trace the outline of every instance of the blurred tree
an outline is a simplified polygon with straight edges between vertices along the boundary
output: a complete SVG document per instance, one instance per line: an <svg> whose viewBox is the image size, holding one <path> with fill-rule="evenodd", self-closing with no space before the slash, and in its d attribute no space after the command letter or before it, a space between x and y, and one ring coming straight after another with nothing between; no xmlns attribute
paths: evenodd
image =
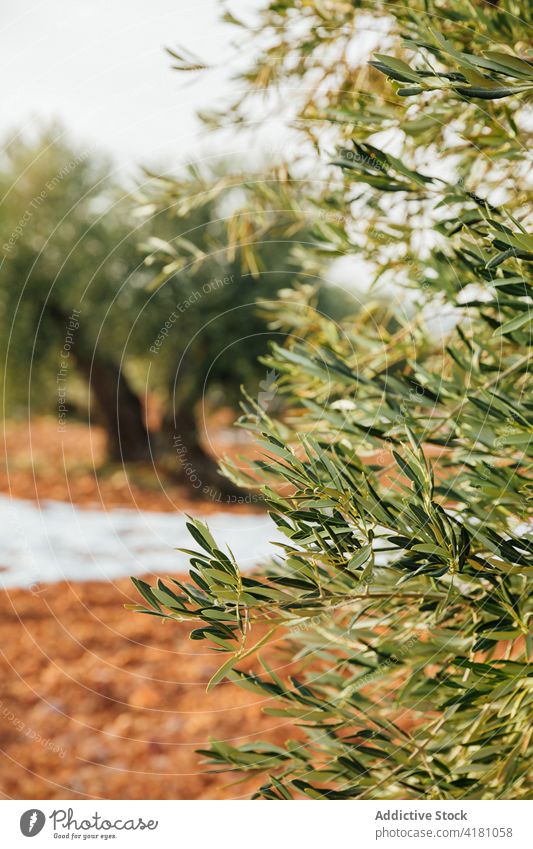
<svg viewBox="0 0 533 849"><path fill-rule="evenodd" d="M167 457L170 470L184 475L185 460L205 486L235 492L235 486L220 475L212 455L202 442L199 402L205 400L209 408L236 406L241 384L256 395L267 376L257 357L266 352L268 339L284 337L285 331L272 329L255 304L258 297L275 298L279 289L291 287L303 276L294 261L294 252L309 236L305 215L287 229L290 216L277 174L275 191L263 194L253 211L248 200L257 191L224 163L212 170L184 169L176 179L148 177L132 199L111 176L109 163L86 151L79 153L53 128L35 142L18 142L7 145L0 170L2 245L1 320L5 362L4 390L7 412L24 409L31 413L69 407L80 376L91 391L86 407L106 428L111 459L129 461ZM163 410L162 432L152 439L146 428L142 398L153 392L159 396ZM331 316L349 310L350 299L333 289L323 299ZM225 243L227 228L238 228L239 245ZM320 282L316 266L305 278L314 285Z"/></svg>
<svg viewBox="0 0 533 849"><path fill-rule="evenodd" d="M258 309L257 300L277 302L302 283L317 289L317 306L334 319L354 310L357 305L352 296L324 281L325 262L317 262L304 273L297 253L310 239L310 218L300 210L296 213L289 204L291 176L276 169L259 184L224 162L210 170L189 166L176 178L152 178L144 188L138 212L150 219L150 230L158 235L149 237L145 246L148 266L156 270L150 287L156 290L158 309L149 311L143 322L144 337L150 324L152 380L166 392L163 434L164 451L178 446L206 484L216 481L220 487L221 477L211 455L203 447L198 420L198 401L205 401L209 407L238 405L243 384L256 397L264 388L265 381L272 381L268 394L274 396L273 373L259 364L259 358L267 353L271 340L282 342L287 331L270 323L271 316Z"/></svg>
<svg viewBox="0 0 533 849"><path fill-rule="evenodd" d="M282 746L256 740L237 746L214 741L206 754L216 769L258 774L256 797L332 799L531 799L533 783L531 727L533 522L532 275L530 128L533 67L530 38L532 6L520 0L478 3L467 0L428 0L422 4L334 0L267 1L243 39L259 41L254 63L244 70L245 96L214 122L245 119L251 97L280 108L290 87L301 149L309 145L309 173L319 174L337 146L331 178L324 181L308 264L320 252L361 254L369 261L371 284L392 277L397 287L389 309L364 310L354 319L334 325L302 298L270 308L277 325L289 331L284 345L274 344L265 364L280 373L280 388L291 400L291 420L269 415L248 397L243 421L257 437L262 455L249 476L228 464L234 481L261 486L273 519L284 537L283 554L252 575L241 572L231 553L222 552L204 523L192 521L191 580L151 586L135 581L144 601L137 608L156 616L195 623L190 638L208 641L222 662L208 686L227 678L264 699L268 713L298 727L307 739L287 739ZM299 184L293 210L318 201ZM381 51L367 57L368 33L378 33ZM270 657L251 666L250 657L270 643ZM405 315L409 299L418 308Z"/></svg>
<svg viewBox="0 0 533 849"><path fill-rule="evenodd" d="M113 459L136 460L149 457L149 447L141 403L121 359L132 319L143 300L139 286L128 285L132 275L143 276L126 200L109 176L110 164L86 150L79 152L62 140L58 129L53 127L34 143L18 139L8 144L3 153L0 174L2 247L0 296L2 304L0 318L5 361L4 396L6 413L24 409L30 414L66 407L72 393L66 391L76 379L72 366L86 379L97 406L96 415L107 431L109 452Z"/></svg>

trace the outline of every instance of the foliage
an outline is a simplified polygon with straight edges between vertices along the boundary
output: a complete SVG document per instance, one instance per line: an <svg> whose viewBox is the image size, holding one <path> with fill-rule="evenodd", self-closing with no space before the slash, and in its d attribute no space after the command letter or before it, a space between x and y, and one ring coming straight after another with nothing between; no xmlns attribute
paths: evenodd
<svg viewBox="0 0 533 849"><path fill-rule="evenodd" d="M266 372L257 359L267 351L267 340L285 335L268 328L256 305L257 299L277 299L280 289L290 290L299 280L301 273L293 252L309 239L309 228L305 216L295 216L289 205L295 202L288 173L276 169L271 175L263 175L261 184L224 161L210 168L189 165L176 176L151 175L139 193L138 217L149 219L151 234L144 246L152 276L149 285L155 307L142 319L143 334L150 325L153 340L157 340L164 315L170 316L175 328L169 345L164 337L151 360L153 379L162 382L176 408L189 407L206 395L211 403L238 404L242 384L253 393ZM319 296L320 308L337 317L354 309L353 301L331 286L332 295L323 286ZM227 231L235 235L228 243ZM312 282L318 285L316 274Z"/></svg>
<svg viewBox="0 0 533 849"><path fill-rule="evenodd" d="M143 276L139 268L142 258L132 237L128 208L124 197L110 177L110 164L87 150L79 150L61 138L61 131L53 126L37 140L15 139L5 147L1 165L0 182L3 200L0 212L2 220L2 343L7 361L5 390L10 412L27 403L36 411L54 409L56 382L70 313L75 309L81 313L77 337L86 339L88 356L100 355L105 359L119 358L125 346L132 320L140 306L140 288L127 285L131 275Z"/></svg>
<svg viewBox="0 0 533 849"><path fill-rule="evenodd" d="M272 225L274 195L265 196L260 217L240 216L253 249L253 273L242 260L249 250L244 239L236 251L216 250L225 229L223 204L233 203L231 191L246 192L242 177L221 162L215 171L185 168L173 179L148 175L134 195L143 196L141 205L112 177L110 164L88 150L78 151L55 126L34 141L22 139L7 145L1 165L3 247L0 318L5 362L4 395L9 416L30 407L32 412L50 412L58 406L58 373L68 381L67 403L92 412L85 385L89 379L117 459L144 459L171 451L172 463L177 462L166 427L184 435L191 454L200 439L192 409L205 394L211 406L237 404L241 383L254 393L266 373L257 358L267 350L267 339L275 337L255 308L257 296L275 297L280 288L290 288L295 281L291 252L297 238L304 238L304 222L288 235L282 221ZM164 417L164 438L149 442L142 418L141 398L148 392L158 394ZM107 422L105 412L117 408L117 416ZM276 180L277 197L281 196L281 182ZM68 336L69 351L61 355ZM127 425L137 419L136 428Z"/></svg>
<svg viewBox="0 0 533 849"><path fill-rule="evenodd" d="M317 210L311 254L347 253L368 259L372 286L386 279L397 288L388 310L369 308L348 321L330 322L301 296L270 310L272 322L291 331L285 344L273 345L265 364L280 373L279 387L289 399L291 415L277 420L246 398L242 424L254 433L263 456L245 476L227 463L225 471L240 483L261 485L275 524L286 538L280 558L251 575L242 574L230 552L221 552L204 523L192 520L191 581L135 582L145 602L135 608L158 617L197 622L190 638L208 641L224 660L209 686L226 679L265 697L267 713L294 723L306 740L239 746L214 742L205 756L217 769L258 774L259 798L530 798L532 749L531 580L533 569L531 474L533 407L530 394L532 237L528 235L527 130L533 69L528 58L529 3L503 2L349 3L342 0L285 0L267 5L256 32L264 49L244 77L251 93L229 111L238 120L257 90L297 85L301 95L294 126L317 151L309 171L321 169L334 143L332 178L324 181L322 197L307 196ZM358 32L371 25L380 32L380 51L368 64L352 60ZM249 658L275 639L282 674L265 662ZM404 304L410 298L416 308L410 316Z"/></svg>

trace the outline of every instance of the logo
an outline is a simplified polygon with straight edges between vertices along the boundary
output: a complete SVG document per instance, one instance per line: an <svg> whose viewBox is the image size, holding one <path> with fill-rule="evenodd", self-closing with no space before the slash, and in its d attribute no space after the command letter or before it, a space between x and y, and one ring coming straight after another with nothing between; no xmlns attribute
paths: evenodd
<svg viewBox="0 0 533 849"><path fill-rule="evenodd" d="M266 375L266 379L259 383L259 391L257 399L257 403L263 410L267 409L277 393L278 388L276 384L277 378L280 376L273 370L269 370Z"/></svg>
<svg viewBox="0 0 533 849"><path fill-rule="evenodd" d="M46 818L44 813L37 809L30 809L23 813L20 819L20 829L23 835L27 837L32 837L40 833L45 824Z"/></svg>

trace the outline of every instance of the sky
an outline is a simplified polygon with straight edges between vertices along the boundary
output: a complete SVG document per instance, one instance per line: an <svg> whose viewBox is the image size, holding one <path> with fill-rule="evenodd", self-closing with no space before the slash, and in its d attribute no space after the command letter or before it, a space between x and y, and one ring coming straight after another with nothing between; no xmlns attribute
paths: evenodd
<svg viewBox="0 0 533 849"><path fill-rule="evenodd" d="M4 92L0 121L0 134L4 137L20 130L33 134L44 121L59 120L77 145L93 147L112 154L120 171L131 173L138 164L171 167L208 146L209 141L195 115L197 108L219 106L235 87L230 78L242 58L242 48L234 46L235 29L219 20L225 5L219 0L90 0L30 0L24 4L10 0L1 0L0 51L3 66ZM204 75L174 72L165 47L185 46L213 67ZM236 0L228 5L234 13L249 19L260 0Z"/></svg>
<svg viewBox="0 0 533 849"><path fill-rule="evenodd" d="M255 49L249 42L239 43L240 30L221 21L222 12L227 8L237 17L253 23L256 9L264 5L265 0L41 0L0 0L0 51L4 83L3 103L0 112L0 141L21 133L32 136L47 122L57 121L64 127L72 147L84 155L93 150L112 155L114 171L128 186L139 182L142 167L175 173L183 161L223 156L237 161L240 154L250 162L255 150L269 153L275 160L281 152L290 158L291 135L284 118L277 114L262 115L260 139L245 133L228 130L213 138L196 117L197 109L218 108L236 96L239 88L233 77L239 68L247 67ZM185 47L211 67L208 72L188 74L175 71L165 47L177 49ZM352 286L355 265L360 268L357 278L363 277L363 264L351 260L335 264L331 277ZM367 51L380 40L372 28L360 38L358 50Z"/></svg>

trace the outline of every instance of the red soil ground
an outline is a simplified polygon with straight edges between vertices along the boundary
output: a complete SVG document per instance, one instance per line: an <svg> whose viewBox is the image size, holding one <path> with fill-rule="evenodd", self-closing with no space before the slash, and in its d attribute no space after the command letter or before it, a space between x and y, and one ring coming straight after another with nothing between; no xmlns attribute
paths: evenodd
<svg viewBox="0 0 533 849"><path fill-rule="evenodd" d="M139 600L130 582L126 579L113 583L53 584L37 595L21 589L0 592L0 675L3 683L0 704L0 793L3 798L34 799L120 798L179 799L247 798L259 782L255 777L233 786L229 774L206 774L195 749L207 747L209 737L237 744L265 738L278 742L295 734L280 719L262 716L259 699L225 681L206 694L206 683L225 658L188 639L187 627L127 611L122 604Z"/></svg>
<svg viewBox="0 0 533 849"><path fill-rule="evenodd" d="M206 747L209 736L236 744L263 738L279 743L298 734L279 719L263 716L260 701L226 681L206 694L205 684L225 658L188 639L188 627L125 611L123 604L140 601L128 579L110 583L60 583L46 586L38 595L21 589L0 592L0 797L21 799L134 798L214 799L247 797L258 784L257 777L233 785L228 774L206 773L196 749ZM22 423L8 423L5 428L5 452L0 459L0 491L21 499L72 501L84 507L113 507L206 514L222 509L217 502L192 500L189 492L150 466L105 466L105 438L101 429L70 422L66 432L58 435L56 419L46 418L32 422L31 430ZM227 450L250 453L250 445L233 446L226 430L220 428L210 444L220 456ZM230 509L245 511L251 507L241 504Z"/></svg>
<svg viewBox="0 0 533 849"><path fill-rule="evenodd" d="M21 499L67 501L88 507L121 507L168 512L176 511L207 514L224 509L224 503L208 499L199 500L191 489L168 475L162 468L146 463L123 466L107 464L105 456L105 435L102 428L72 421L62 434L58 432L57 421L53 416L33 419L30 426L27 422L7 422L4 426L4 438L0 448L0 491ZM209 424L210 433L205 442L216 459L221 459L226 454L250 453L250 442L242 431L229 431L231 413L223 411L216 420L212 418ZM247 512L254 508L246 504L231 504L231 510ZM241 436L241 443L235 442L233 434Z"/></svg>
<svg viewBox="0 0 533 849"><path fill-rule="evenodd" d="M124 610L123 603L140 601L128 578L114 583L63 583L46 586L38 595L21 589L0 592L0 795L6 798L74 799L79 798L246 798L258 784L254 779L232 786L228 774L206 774L195 749L206 747L209 737L241 744L267 732L267 737L279 742L290 734L276 719L263 718L257 699L225 682L206 694L206 683L225 657L207 651L204 645L188 640L188 628ZM105 438L102 430L71 422L64 434L58 434L55 418L32 421L31 430L22 423L8 423L5 428L5 450L0 461L0 491L23 499L72 501L84 507L128 507L136 509L208 514L222 508L217 502L193 500L186 488L166 479L161 472L148 466L114 467L105 466ZM227 439L221 430L218 445L221 454L228 448ZM230 508L237 511L251 509L244 505Z"/></svg>

